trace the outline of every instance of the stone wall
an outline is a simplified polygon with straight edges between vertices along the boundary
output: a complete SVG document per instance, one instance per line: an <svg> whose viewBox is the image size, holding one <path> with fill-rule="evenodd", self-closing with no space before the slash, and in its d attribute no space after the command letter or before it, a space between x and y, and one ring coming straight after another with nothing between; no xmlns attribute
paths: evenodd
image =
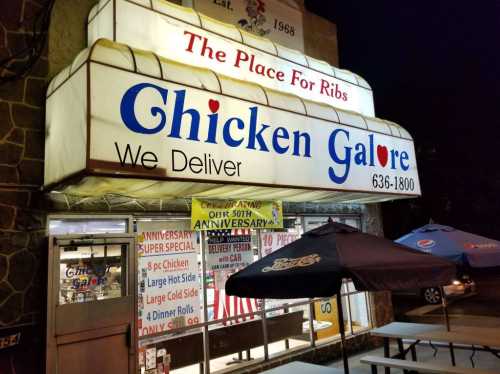
<svg viewBox="0 0 500 374"><path fill-rule="evenodd" d="M21 342L19 346L0 350L0 373L41 373L43 338L42 327L44 304L45 262L47 248L45 242L45 215L39 201L43 200L40 191L43 179L44 137L44 97L47 84L48 62L48 51L45 47L41 57L28 73L20 79L0 84L0 337L21 331ZM3 5L0 14L0 61L25 50L32 35L32 24L35 16L49 2L42 0L17 0ZM13 75L27 60L27 56L22 55L0 68L0 77L4 78Z"/></svg>

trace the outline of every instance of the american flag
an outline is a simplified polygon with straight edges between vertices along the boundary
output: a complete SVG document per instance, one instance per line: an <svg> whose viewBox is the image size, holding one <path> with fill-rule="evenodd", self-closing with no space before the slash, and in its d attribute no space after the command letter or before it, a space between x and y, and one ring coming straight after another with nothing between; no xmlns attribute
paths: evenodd
<svg viewBox="0 0 500 374"><path fill-rule="evenodd" d="M214 230L212 230L208 231L208 235L211 236L232 236L247 235L251 235L251 229L249 228L234 228L234 229Z"/></svg>
<svg viewBox="0 0 500 374"><path fill-rule="evenodd" d="M224 325L238 323L241 321L246 321L247 318L251 320L254 319L254 315L246 316L248 317L243 316L234 320L228 321L226 319L231 317L238 316L249 313L253 313L258 311L258 307L256 299L250 298L238 298L240 297L226 295L225 290L214 289L214 319L224 319L223 323Z"/></svg>
<svg viewBox="0 0 500 374"><path fill-rule="evenodd" d="M240 297L226 295L225 290L216 288L214 290L214 319L224 319L223 323L224 325L237 323L241 321L245 321L247 319L254 319L254 314L246 317L244 316L235 320L228 321L225 319L232 317L255 312L258 311L258 307L256 299L244 298L238 298ZM213 237L240 236L251 236L251 228L233 228L235 229L217 230L212 230L208 231L208 236Z"/></svg>

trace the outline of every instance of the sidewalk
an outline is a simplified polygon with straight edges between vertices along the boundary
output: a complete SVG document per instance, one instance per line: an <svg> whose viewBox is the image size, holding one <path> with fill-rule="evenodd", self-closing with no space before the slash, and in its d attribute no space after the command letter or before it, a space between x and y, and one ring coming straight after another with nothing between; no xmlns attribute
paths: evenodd
<svg viewBox="0 0 500 374"><path fill-rule="evenodd" d="M417 345L417 357L418 361L439 363L445 365L451 365L449 350L445 347L435 346L438 349L436 357L434 357L434 350L428 345ZM475 368L487 369L491 370L496 369L500 374L500 359L488 352L480 351L476 351L474 358ZM383 348L368 351L349 357L350 368L354 369L358 373L362 373L371 374L370 366L360 363L360 359L364 356L369 355L373 355L383 357ZM457 366L470 368L471 364L470 357L473 351L469 349L463 349L455 348L455 354ZM342 360L328 363L325 366L337 368L342 368ZM391 354L397 353L397 345L391 345ZM402 370L391 369L391 373L397 374L402 373ZM383 369L379 367L379 373L383 373Z"/></svg>

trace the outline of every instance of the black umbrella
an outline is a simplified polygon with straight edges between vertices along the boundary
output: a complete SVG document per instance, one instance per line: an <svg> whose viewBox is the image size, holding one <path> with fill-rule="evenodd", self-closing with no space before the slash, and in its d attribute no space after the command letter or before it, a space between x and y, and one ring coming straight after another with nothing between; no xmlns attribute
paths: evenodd
<svg viewBox="0 0 500 374"><path fill-rule="evenodd" d="M349 373L347 358L345 351L345 336L340 291L343 278L350 278L358 291L371 291L396 290L442 286L450 283L456 274L455 265L451 262L428 254L415 251L386 239L363 233L353 227L338 223L330 222L318 228L305 233L300 239L253 263L244 269L230 276L226 283L226 294L243 297L283 299L309 297L307 298L336 296L345 373Z"/></svg>

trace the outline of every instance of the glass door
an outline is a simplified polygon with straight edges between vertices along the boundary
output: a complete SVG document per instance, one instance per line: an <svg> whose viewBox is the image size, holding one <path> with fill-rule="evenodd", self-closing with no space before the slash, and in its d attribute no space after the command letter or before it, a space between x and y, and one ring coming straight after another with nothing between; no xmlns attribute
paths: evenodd
<svg viewBox="0 0 500 374"><path fill-rule="evenodd" d="M135 261L134 240L132 235L123 234L119 236L109 235L75 236L58 236L50 238L48 289L47 372L59 374L74 373L77 364L80 372L108 372L133 373L135 369L135 288Z"/></svg>

